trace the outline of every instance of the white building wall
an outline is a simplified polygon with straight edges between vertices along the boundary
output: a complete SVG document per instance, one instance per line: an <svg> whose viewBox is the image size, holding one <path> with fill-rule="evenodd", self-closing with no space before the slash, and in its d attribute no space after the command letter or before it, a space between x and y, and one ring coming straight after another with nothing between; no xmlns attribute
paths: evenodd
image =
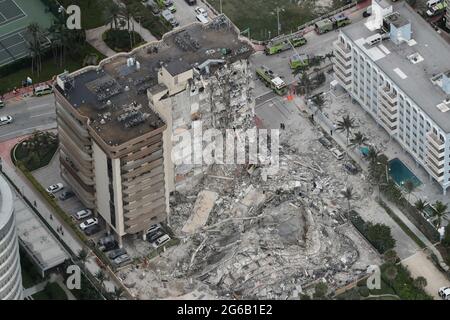
<svg viewBox="0 0 450 320"><path fill-rule="evenodd" d="M365 111L367 111L407 152L442 186L444 190L450 185L450 154L449 145L450 134L447 134L412 100L383 72L378 68L361 49L350 39L341 32L340 40L351 47L352 65L352 82L348 89L351 97L357 101ZM438 180L427 164L427 156L430 152L427 146L427 136L430 132L434 132L436 136L443 140L445 145L445 153L443 162L444 174ZM381 119L382 115L380 110L381 98L380 88L387 87L391 93L396 96L398 112L396 125L397 129L393 130L389 130Z"/></svg>
<svg viewBox="0 0 450 320"><path fill-rule="evenodd" d="M93 153L95 168L96 197L97 211L108 224L111 225L110 206L109 181L108 173L107 168L107 156L101 148L95 143L93 143Z"/></svg>

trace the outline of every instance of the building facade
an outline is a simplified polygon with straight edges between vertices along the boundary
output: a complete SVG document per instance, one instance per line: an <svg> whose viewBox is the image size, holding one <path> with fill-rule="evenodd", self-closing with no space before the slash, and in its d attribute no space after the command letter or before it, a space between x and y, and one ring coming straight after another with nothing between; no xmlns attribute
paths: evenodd
<svg viewBox="0 0 450 320"><path fill-rule="evenodd" d="M393 7L382 0L372 0L373 14L368 20L344 28L340 33L339 38L334 44L334 66L335 78L340 84L361 106L368 113L414 158L443 189L444 194L450 183L450 112L450 46L419 16L403 2Z"/></svg>
<svg viewBox="0 0 450 320"><path fill-rule="evenodd" d="M19 243L16 228L13 201L13 194L8 184L4 178L0 175L0 300L18 300L22 299L23 288L22 285L21 270L19 252Z"/></svg>
<svg viewBox="0 0 450 320"><path fill-rule="evenodd" d="M444 0L447 1L447 5L446 14L446 26L449 30L450 28L450 0Z"/></svg>
<svg viewBox="0 0 450 320"><path fill-rule="evenodd" d="M144 235L151 225L165 220L169 212L169 194L175 190L176 174L172 159L173 121L176 127L190 126L193 119L191 100L193 83L205 83L211 72L221 66L240 62L248 57L251 47L238 39L239 34L222 15L206 26L198 23L166 34L161 41L147 44L128 53L121 53L104 60L97 66L90 66L70 74L65 73L58 76L55 88L57 120L60 143L61 174L87 208L91 209L104 220L108 229L118 236L119 240L126 235ZM233 74L236 79L242 72L237 66ZM186 112L187 118L180 116Z"/></svg>

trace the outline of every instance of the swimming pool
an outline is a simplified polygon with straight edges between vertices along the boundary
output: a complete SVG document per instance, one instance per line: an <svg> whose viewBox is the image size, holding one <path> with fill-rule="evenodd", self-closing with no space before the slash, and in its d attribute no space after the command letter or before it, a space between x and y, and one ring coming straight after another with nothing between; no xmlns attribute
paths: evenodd
<svg viewBox="0 0 450 320"><path fill-rule="evenodd" d="M423 183L407 168L400 159L396 158L389 161L389 173L390 177L394 180L397 185L402 186L403 186L405 182L409 180L413 182L415 188L421 185Z"/></svg>

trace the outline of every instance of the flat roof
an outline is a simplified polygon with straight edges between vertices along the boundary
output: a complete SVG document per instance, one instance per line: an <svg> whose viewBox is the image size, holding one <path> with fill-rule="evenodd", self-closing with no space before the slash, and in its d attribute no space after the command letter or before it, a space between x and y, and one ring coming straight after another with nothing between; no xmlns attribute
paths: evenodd
<svg viewBox="0 0 450 320"><path fill-rule="evenodd" d="M69 258L69 256L61 245L42 222L23 201L20 197L16 196L14 202L16 219L17 233L22 246L31 255L33 260L38 264L42 271L45 271L59 265Z"/></svg>
<svg viewBox="0 0 450 320"><path fill-rule="evenodd" d="M403 18L411 23L413 41L403 42L398 45L388 39L384 40L378 44L371 47L365 45L364 39L377 33L377 31L370 31L364 24L368 19L344 27L341 31L369 56L375 64L380 69L439 126L448 134L450 130L450 112L444 113L436 107L448 97L442 88L432 82L431 78L450 70L450 45L422 18L416 13L404 2L393 5L393 12L398 12ZM419 62L413 63L407 58L418 53L424 59Z"/></svg>
<svg viewBox="0 0 450 320"><path fill-rule="evenodd" d="M78 110L81 115L88 117L91 121L90 125L108 145L115 146L119 145L163 126L164 122L151 110L146 92L158 84L158 71L163 67L173 76L177 75L191 69L209 59L223 59L228 62L232 62L242 59L247 59L253 51L250 43L240 38L238 29L224 16L218 16L206 25L197 22L171 32L165 35L161 41L152 42L138 48L127 54L122 53L106 59L97 67L88 68L73 73L68 77L73 79L72 89L64 91L57 84L56 89L64 94L69 103ZM118 117L134 108L138 110L131 119L119 121ZM134 66L126 63L131 57L135 59ZM228 54L224 54L224 48L229 49ZM125 125L131 122L134 121L130 127ZM137 116L139 121L134 120Z"/></svg>

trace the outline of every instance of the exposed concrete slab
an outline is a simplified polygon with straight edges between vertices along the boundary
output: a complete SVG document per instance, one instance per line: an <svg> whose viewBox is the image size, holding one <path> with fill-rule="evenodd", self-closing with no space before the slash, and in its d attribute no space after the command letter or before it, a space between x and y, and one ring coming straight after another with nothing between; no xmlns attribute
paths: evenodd
<svg viewBox="0 0 450 320"><path fill-rule="evenodd" d="M214 207L216 201L219 195L215 192L206 190L202 190L199 194L193 209L193 212L181 230L186 233L193 233L206 224L210 213Z"/></svg>

